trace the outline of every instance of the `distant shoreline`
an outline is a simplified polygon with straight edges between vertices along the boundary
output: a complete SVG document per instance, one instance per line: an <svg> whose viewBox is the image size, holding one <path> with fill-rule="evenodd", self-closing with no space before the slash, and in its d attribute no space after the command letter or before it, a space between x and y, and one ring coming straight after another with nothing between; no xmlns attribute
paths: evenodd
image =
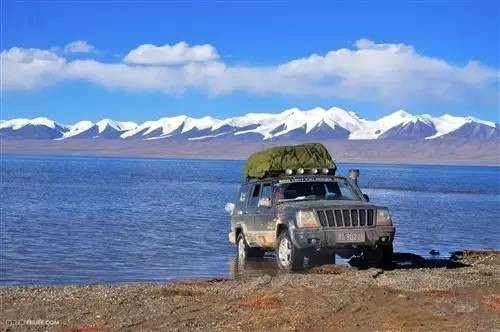
<svg viewBox="0 0 500 332"><path fill-rule="evenodd" d="M168 156L160 157L156 156L124 155L89 154L68 154L63 153L59 154L43 153L3 152L0 155L7 156L17 156L40 157L57 157L94 158L125 159L142 159L165 160L196 160L219 161L244 161L247 159L242 157L231 158L215 156ZM335 162L340 165L345 164L381 165L404 166L445 166L468 167L485 167L500 168L500 163L496 164L465 163L454 163L451 161L448 163L405 162L377 161L351 160L340 160L336 159Z"/></svg>
<svg viewBox="0 0 500 332"><path fill-rule="evenodd" d="M244 160L252 153L275 145L293 145L303 143L292 141L256 143L252 142L223 142L211 141L201 142L166 140L147 141L137 140L124 141L120 140L94 140L90 139L80 140L74 140L57 141L33 140L0 140L0 154L94 157L146 158L159 159L197 159L226 160ZM340 163L353 163L368 164L407 165L490 166L500 167L500 145L498 141L393 141L389 140L379 141L361 141L331 140L321 142L326 146L336 161Z"/></svg>

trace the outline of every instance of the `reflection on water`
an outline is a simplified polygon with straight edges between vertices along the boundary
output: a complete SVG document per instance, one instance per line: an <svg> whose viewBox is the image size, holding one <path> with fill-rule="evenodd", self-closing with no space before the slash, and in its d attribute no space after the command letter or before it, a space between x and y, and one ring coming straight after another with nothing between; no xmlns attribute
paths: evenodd
<svg viewBox="0 0 500 332"><path fill-rule="evenodd" d="M255 257L244 260L239 260L236 255L230 259L229 266L229 278L235 278L262 276L267 275L274 276L280 273L284 273L277 268L276 256L272 252L268 252L265 256L261 258ZM351 260L342 258L336 255L335 260L335 265L351 265ZM304 270L300 271L296 273L302 273L306 272L308 268L312 266L307 256L305 257L304 264Z"/></svg>
<svg viewBox="0 0 500 332"><path fill-rule="evenodd" d="M255 258L243 260L239 260L236 256L230 260L229 277L232 278L250 277L267 275L274 276L279 273L274 255L267 255L261 258Z"/></svg>
<svg viewBox="0 0 500 332"><path fill-rule="evenodd" d="M459 252L453 254L445 257L431 256L424 257L413 253L406 253L396 252L393 257L393 261L391 265L383 268L388 270L399 269L405 270L412 269L449 268L448 269L467 267L468 265L461 262ZM275 256L269 253L261 258L252 258L244 260L240 260L236 257L230 259L229 278L243 278L268 275L269 276L275 276L280 273L288 273L279 270L276 263ZM358 255L354 256L349 259L343 259L336 255L335 265L340 265L349 266L358 269L365 269L370 267L363 264ZM307 273L308 269L312 266L306 257L303 270L294 273Z"/></svg>

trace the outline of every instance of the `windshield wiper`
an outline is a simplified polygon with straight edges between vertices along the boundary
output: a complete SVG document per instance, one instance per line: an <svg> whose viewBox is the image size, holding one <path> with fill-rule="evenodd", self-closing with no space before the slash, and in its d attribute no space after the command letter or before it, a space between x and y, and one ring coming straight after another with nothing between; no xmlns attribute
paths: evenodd
<svg viewBox="0 0 500 332"><path fill-rule="evenodd" d="M301 196L291 199L283 199L278 202L289 202L300 201L317 200L321 200L315 197L309 197L309 198L305 196Z"/></svg>

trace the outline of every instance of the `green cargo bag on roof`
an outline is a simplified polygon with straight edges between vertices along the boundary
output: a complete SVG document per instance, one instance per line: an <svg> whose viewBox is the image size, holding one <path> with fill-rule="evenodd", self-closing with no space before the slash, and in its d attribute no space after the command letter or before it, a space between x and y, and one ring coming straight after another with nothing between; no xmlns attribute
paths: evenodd
<svg viewBox="0 0 500 332"><path fill-rule="evenodd" d="M317 168L319 169L326 168L335 170L336 166L331 156L327 150L322 144L316 143L311 143L294 146L284 146L271 148L252 154L248 159L245 168L245 176L248 178L260 178L275 174L282 173L288 168L295 170L299 168L308 169Z"/></svg>

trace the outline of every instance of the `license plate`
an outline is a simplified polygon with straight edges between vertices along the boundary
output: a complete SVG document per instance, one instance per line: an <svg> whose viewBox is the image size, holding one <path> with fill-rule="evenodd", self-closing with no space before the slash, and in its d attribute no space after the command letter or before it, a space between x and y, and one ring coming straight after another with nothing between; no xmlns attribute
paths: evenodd
<svg viewBox="0 0 500 332"><path fill-rule="evenodd" d="M351 242L356 243L361 242L365 242L365 233L363 232L340 232L336 233L336 238L337 242Z"/></svg>

